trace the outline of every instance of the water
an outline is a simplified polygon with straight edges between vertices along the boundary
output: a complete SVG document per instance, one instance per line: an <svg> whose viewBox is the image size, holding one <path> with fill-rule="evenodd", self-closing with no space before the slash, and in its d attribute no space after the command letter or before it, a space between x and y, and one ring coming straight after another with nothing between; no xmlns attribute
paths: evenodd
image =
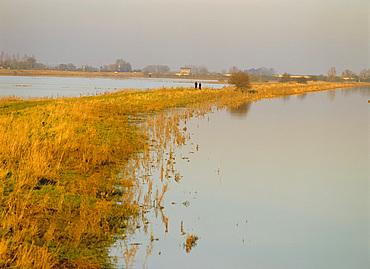
<svg viewBox="0 0 370 269"><path fill-rule="evenodd" d="M195 80L181 79L147 78L128 78L122 79L100 78L56 77L38 77L16 76L0 76L0 97L2 96L31 97L59 97L63 96L68 97L76 97L99 94L107 92L113 92L128 89L154 89L164 87L193 87ZM197 80L201 82L203 87L216 88L222 88L226 84L219 84L214 80Z"/></svg>
<svg viewBox="0 0 370 269"><path fill-rule="evenodd" d="M200 119L193 118L185 124L192 136L187 145L175 151L175 168L182 176L179 182L170 181L168 191L164 196L162 214L169 219L167 229L163 223L161 213L150 209L145 215L149 222L147 230L142 226L114 244L111 254L119 269L123 267L128 256L123 254L126 250L137 249L132 268L285 268L337 268L369 268L370 263L369 234L369 111L370 87L363 87L310 94L282 99L271 99L243 105L238 109L218 111ZM188 233L199 238L194 246L187 253L184 245ZM153 174L154 186L162 185L156 170Z"/></svg>

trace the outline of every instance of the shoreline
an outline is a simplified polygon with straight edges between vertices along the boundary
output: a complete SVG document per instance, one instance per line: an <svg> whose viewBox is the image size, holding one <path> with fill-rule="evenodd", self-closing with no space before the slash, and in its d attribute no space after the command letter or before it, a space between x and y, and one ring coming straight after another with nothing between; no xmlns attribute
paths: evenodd
<svg viewBox="0 0 370 269"><path fill-rule="evenodd" d="M144 157L150 150L152 139L139 124L151 119L152 114L174 113L182 107L186 117L168 122L159 121L155 124L160 128L159 137L156 141L159 147L173 138L180 144L187 130L179 129L178 121L207 113L215 106L222 108L238 107L244 103L270 98L278 98L340 88L348 88L370 86L370 83L337 83L309 82L308 84L282 83L254 86L252 91L241 92L234 87L219 89L168 88L143 91L125 91L89 97L74 98L23 100L15 98L0 98L0 129L4 130L0 138L0 180L0 239L4 261L0 261L0 267L27 267L39 265L53 267L77 268L90 265L109 268L109 262L106 248L111 244L113 235L122 235L127 229L127 219L138 214L140 209L132 198L137 180L133 178L129 163L133 163L131 168L136 169L147 161Z"/></svg>
<svg viewBox="0 0 370 269"><path fill-rule="evenodd" d="M179 75L175 73L151 73L147 74L142 72L92 72L70 71L48 70L30 70L8 69L0 69L0 76L14 76L37 77L59 77L82 78L103 78L116 79L139 78L148 78L146 79L154 78L173 79L196 80L212 80L212 82L207 83L227 83L228 76L221 74L215 74L211 73L207 74L201 74ZM258 82L253 82L250 84L258 84Z"/></svg>
<svg viewBox="0 0 370 269"><path fill-rule="evenodd" d="M66 71L43 69L0 69L0 76L18 76L41 77L69 77L92 78L107 78L114 79L137 78L154 78L173 79L196 80L212 80L214 81L209 83L215 83L228 84L229 74L215 73L181 75L178 73L173 72L169 73L155 73L133 72L93 72L71 71ZM278 79L278 75L265 75L268 77L275 77L271 80L267 79L263 81L255 75L249 75L251 80L250 83L252 86L257 85L266 85L278 83L282 83ZM330 82L333 83L370 83L370 82L356 82L343 80L345 81ZM309 82L328 82L326 81L319 81L309 80ZM296 81L292 80L289 82L295 83ZM301 76L291 76L296 78Z"/></svg>

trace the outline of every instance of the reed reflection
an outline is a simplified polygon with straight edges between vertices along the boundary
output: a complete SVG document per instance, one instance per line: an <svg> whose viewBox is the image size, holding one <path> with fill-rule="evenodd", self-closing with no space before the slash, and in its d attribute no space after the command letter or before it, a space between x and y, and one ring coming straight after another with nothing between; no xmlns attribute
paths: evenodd
<svg viewBox="0 0 370 269"><path fill-rule="evenodd" d="M327 95L330 101L334 101L335 99L335 92L337 91L331 90L327 92Z"/></svg>
<svg viewBox="0 0 370 269"><path fill-rule="evenodd" d="M295 96L299 99L304 100L307 96L307 94L303 94Z"/></svg>
<svg viewBox="0 0 370 269"><path fill-rule="evenodd" d="M357 87L355 88L335 90L329 90L327 93L329 100L334 101L336 93L339 92L344 96L348 96L356 94L358 94L364 97L369 98L370 98L370 87Z"/></svg>
<svg viewBox="0 0 370 269"><path fill-rule="evenodd" d="M243 119L241 118L245 118L251 107L251 103L249 102L248 102L236 107L232 107L228 109L228 111L232 116L233 117Z"/></svg>
<svg viewBox="0 0 370 269"><path fill-rule="evenodd" d="M360 94L362 96L369 98L370 96L370 87L368 86L366 87L359 87L347 89L348 90L342 89L341 91L344 96L347 96L355 94Z"/></svg>

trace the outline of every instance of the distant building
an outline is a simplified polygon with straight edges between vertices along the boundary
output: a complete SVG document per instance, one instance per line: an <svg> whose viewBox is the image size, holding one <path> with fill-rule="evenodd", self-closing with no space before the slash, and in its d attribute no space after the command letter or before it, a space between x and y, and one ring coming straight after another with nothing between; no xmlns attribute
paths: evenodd
<svg viewBox="0 0 370 269"><path fill-rule="evenodd" d="M190 75L191 73L191 68L180 68L180 74L183 75Z"/></svg>

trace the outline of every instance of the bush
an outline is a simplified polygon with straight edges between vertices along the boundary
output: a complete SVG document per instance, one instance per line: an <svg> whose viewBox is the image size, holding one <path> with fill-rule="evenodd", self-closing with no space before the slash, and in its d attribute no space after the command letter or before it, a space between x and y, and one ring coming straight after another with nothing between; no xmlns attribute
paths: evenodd
<svg viewBox="0 0 370 269"><path fill-rule="evenodd" d="M307 79L305 77L301 76L302 77L297 78L297 83L302 84L307 84Z"/></svg>
<svg viewBox="0 0 370 269"><path fill-rule="evenodd" d="M237 73L232 73L230 77L229 78L228 83L231 84L235 85L236 87L237 88L243 91L245 89L247 89L251 87L250 84L250 79L248 74L243 72L235 72Z"/></svg>

